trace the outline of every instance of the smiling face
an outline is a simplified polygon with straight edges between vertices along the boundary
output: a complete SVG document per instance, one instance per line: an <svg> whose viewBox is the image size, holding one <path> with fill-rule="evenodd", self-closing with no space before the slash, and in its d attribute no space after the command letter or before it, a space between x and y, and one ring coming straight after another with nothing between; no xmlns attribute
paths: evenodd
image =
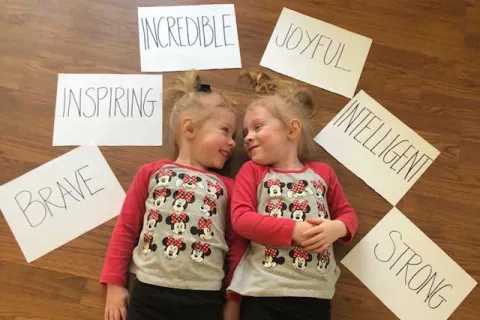
<svg viewBox="0 0 480 320"><path fill-rule="evenodd" d="M223 107L215 107L213 113L209 118L202 122L201 126L196 133L192 143L193 157L202 165L206 168L222 169L226 162L230 157L236 144L234 139L236 128L236 116L230 109Z"/></svg>
<svg viewBox="0 0 480 320"><path fill-rule="evenodd" d="M270 165L274 166L278 163L292 157L296 157L297 145L289 137L289 131L285 124L271 113L264 103L281 103L281 101L275 101L276 97L267 97L251 105L245 115L243 125L244 143L244 147L249 157L256 163L263 165Z"/></svg>

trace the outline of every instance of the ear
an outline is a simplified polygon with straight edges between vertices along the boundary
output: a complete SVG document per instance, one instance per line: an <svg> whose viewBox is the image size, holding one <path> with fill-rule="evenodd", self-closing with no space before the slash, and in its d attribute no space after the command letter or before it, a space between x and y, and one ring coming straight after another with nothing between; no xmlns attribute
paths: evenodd
<svg viewBox="0 0 480 320"><path fill-rule="evenodd" d="M190 117L186 117L182 119L181 126L181 132L184 137L189 140L193 139L195 135L195 127L193 119Z"/></svg>
<svg viewBox="0 0 480 320"><path fill-rule="evenodd" d="M294 255L294 250L293 249L289 251L289 255L292 259L294 257L293 253Z"/></svg>
<svg viewBox="0 0 480 320"><path fill-rule="evenodd" d="M300 138L302 129L302 125L300 120L296 118L292 118L289 122L288 134L288 138L291 140L295 140Z"/></svg>

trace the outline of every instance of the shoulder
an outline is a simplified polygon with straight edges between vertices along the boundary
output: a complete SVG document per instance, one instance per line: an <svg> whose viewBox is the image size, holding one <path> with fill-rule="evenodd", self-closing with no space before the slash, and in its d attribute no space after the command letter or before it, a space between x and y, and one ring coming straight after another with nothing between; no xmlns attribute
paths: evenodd
<svg viewBox="0 0 480 320"><path fill-rule="evenodd" d="M332 175L335 175L333 168L329 165L325 163L321 162L307 162L305 165L316 173L321 176L329 179Z"/></svg>
<svg viewBox="0 0 480 320"><path fill-rule="evenodd" d="M261 176L262 174L263 173L267 171L267 167L257 164L250 160L245 163L242 166L239 171L239 174L252 174L256 176Z"/></svg>
<svg viewBox="0 0 480 320"><path fill-rule="evenodd" d="M151 162L144 164L138 169L137 174L138 175L146 176L150 176L157 171L166 165L173 163L169 160L165 159L161 159L153 162Z"/></svg>

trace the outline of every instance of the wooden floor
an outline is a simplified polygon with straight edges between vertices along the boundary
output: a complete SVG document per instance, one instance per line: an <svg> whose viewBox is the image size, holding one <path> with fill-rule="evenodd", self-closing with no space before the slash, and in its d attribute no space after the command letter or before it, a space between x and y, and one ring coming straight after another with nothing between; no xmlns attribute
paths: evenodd
<svg viewBox="0 0 480 320"><path fill-rule="evenodd" d="M243 67L257 66L283 6L372 38L373 42L358 88L366 91L439 150L440 156L400 202L397 207L476 280L480 281L480 125L480 0L374 0L278 1L241 0L235 4ZM140 73L136 6L200 3L204 1L50 0L0 0L0 185L5 183L72 149L51 146L57 79L57 73ZM0 218L0 319L101 319L103 315L104 290L98 281L103 259L115 219L78 238L32 263L27 264L2 214ZM344 267L333 304L333 319L397 319L354 275ZM358 178L319 147L317 158L331 164L337 172L349 199L358 212L361 223L355 244L391 209L390 205ZM101 147L103 153L123 187L127 189L137 168L142 164L169 155L170 148L136 147ZM251 99L248 85L237 77L239 70L219 70L202 72L207 82L226 91L245 106ZM348 99L317 88L312 88L319 109L314 123L317 132L347 103ZM480 318L480 290L477 286L450 318L472 320ZM229 168L229 174L233 176L244 156L240 155ZM175 73L164 75L165 86L170 83ZM348 251L348 247L338 247L340 259Z"/></svg>

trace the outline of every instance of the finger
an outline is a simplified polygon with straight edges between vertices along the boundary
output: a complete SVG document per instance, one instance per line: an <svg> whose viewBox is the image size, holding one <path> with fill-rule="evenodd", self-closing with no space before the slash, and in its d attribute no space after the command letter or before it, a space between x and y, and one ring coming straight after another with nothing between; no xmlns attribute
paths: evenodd
<svg viewBox="0 0 480 320"><path fill-rule="evenodd" d="M114 320L121 320L120 310L117 308L115 308L114 311Z"/></svg>
<svg viewBox="0 0 480 320"><path fill-rule="evenodd" d="M311 237L317 234L321 234L324 230L322 226L316 226L308 230L303 232L302 235L304 237Z"/></svg>
<svg viewBox="0 0 480 320"><path fill-rule="evenodd" d="M318 244L319 242L324 240L324 235L322 234L317 234L307 239L302 241L300 244L302 247L306 247L311 246L311 245L316 243Z"/></svg>
<svg viewBox="0 0 480 320"><path fill-rule="evenodd" d="M104 320L110 320L109 317L109 308L107 307L105 307L104 318Z"/></svg>
<svg viewBox="0 0 480 320"><path fill-rule="evenodd" d="M316 243L306 247L305 246L305 250L311 252L318 252L316 253L322 252L322 248L324 247L324 243Z"/></svg>
<svg viewBox="0 0 480 320"><path fill-rule="evenodd" d="M122 320L126 320L127 318L127 309L124 307L123 306L120 310L121 315L122 319Z"/></svg>
<svg viewBox="0 0 480 320"><path fill-rule="evenodd" d="M315 225L319 225L325 221L325 219L323 218L309 218L308 217L307 222Z"/></svg>

